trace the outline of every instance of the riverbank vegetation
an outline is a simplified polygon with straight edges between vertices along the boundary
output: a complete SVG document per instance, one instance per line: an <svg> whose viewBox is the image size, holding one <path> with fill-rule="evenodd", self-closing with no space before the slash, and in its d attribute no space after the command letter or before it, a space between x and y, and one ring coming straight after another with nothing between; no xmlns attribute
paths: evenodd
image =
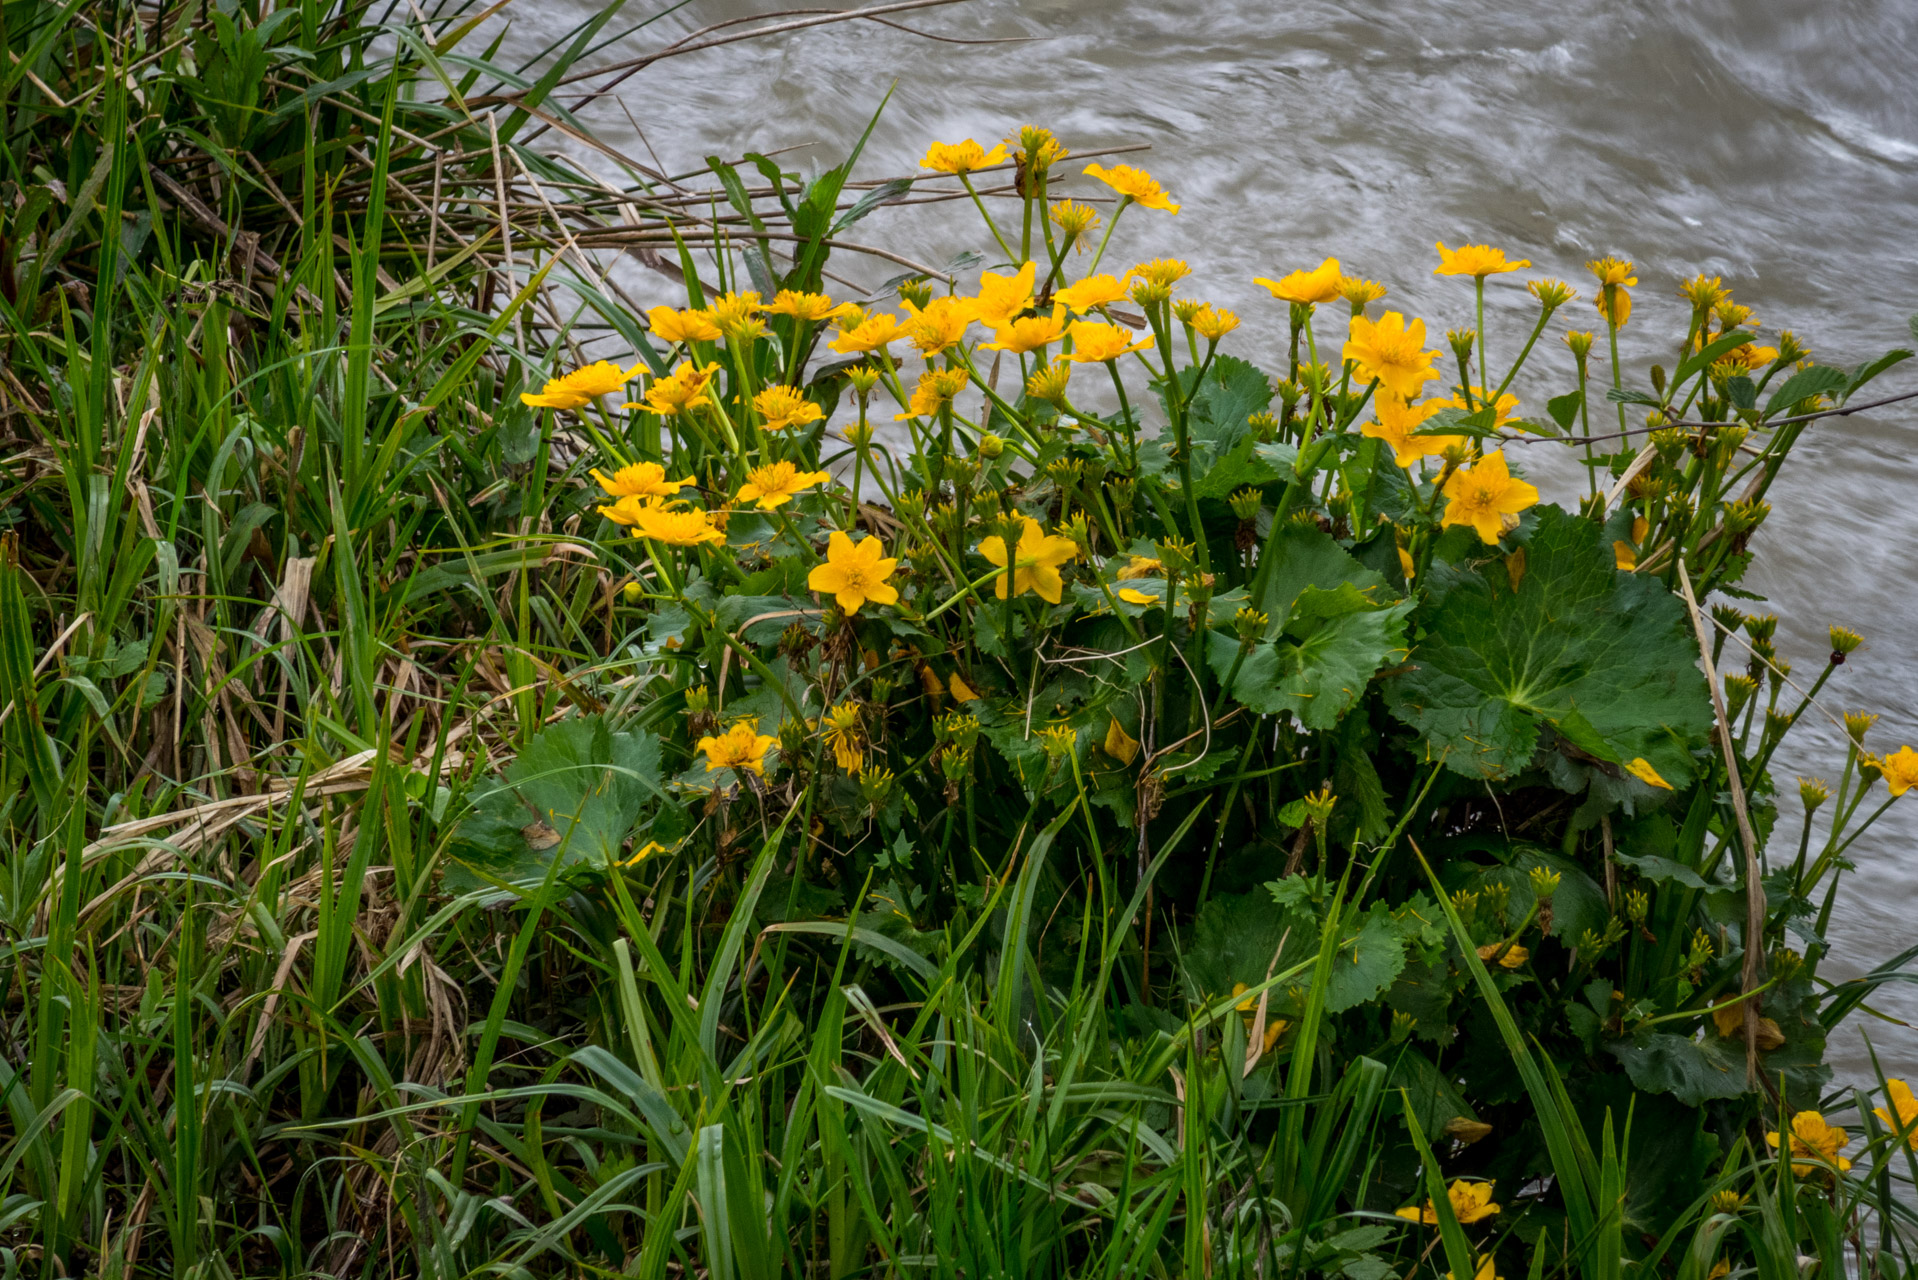
<svg viewBox="0 0 1918 1280"><path fill-rule="evenodd" d="M224 1276L1521 1276L1907 1274L1918 1117L1903 1063L1836 1085L1824 1047L1915 954L1845 982L1824 974L1836 891L1876 819L1918 782L1918 756L1845 707L1863 637L1833 624L1828 651L1787 654L1745 575L1773 532L1767 494L1801 438L1881 398L1910 351L1840 366L1752 316L1721 278L1663 279L1612 256L1561 282L1489 245L1436 246L1444 315L1407 316L1386 286L1266 245L1282 347L1241 345L1205 266L1156 253L1165 218L1205 216L1120 157L1014 122L1003 139L931 141L921 172L888 179L753 154L670 175L594 141L576 113L644 66L611 50L639 20L610 7L520 68L504 63L479 10L18 4L0 7L6 170L0 178L0 944L0 1259L9 1274ZM854 240L869 216L907 226L927 199L976 206L977 251L934 265ZM1798 724L1831 715L1846 726L1828 781L1773 777L1773 753ZM1585 483L1547 494L1524 477L1543 450L1575 454ZM664 57L825 15L721 25L648 55ZM1617 357L1620 328L1656 329L1668 354L1643 375ZM1487 330L1485 292L1524 289L1531 327ZM671 304L631 297L635 264ZM1521 404L1520 370L1559 394Z"/></svg>

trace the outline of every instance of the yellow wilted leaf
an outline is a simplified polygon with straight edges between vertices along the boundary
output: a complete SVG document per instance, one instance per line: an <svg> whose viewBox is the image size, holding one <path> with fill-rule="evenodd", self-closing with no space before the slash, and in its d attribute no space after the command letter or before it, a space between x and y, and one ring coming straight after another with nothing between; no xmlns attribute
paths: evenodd
<svg viewBox="0 0 1918 1280"><path fill-rule="evenodd" d="M1124 765L1132 764L1140 749L1140 742L1129 734L1115 716L1111 721L1103 742L1104 751Z"/></svg>

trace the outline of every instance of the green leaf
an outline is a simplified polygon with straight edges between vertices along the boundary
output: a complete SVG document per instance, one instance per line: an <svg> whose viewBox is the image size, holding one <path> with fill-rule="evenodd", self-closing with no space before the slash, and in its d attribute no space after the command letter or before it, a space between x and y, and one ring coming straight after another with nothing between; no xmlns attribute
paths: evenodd
<svg viewBox="0 0 1918 1280"><path fill-rule="evenodd" d="M1745 1093L1745 1056L1740 1042L1710 1038L1698 1041L1674 1034L1653 1032L1605 1046L1621 1062L1636 1087L1651 1093L1670 1093L1685 1105L1698 1107L1708 1100L1739 1097Z"/></svg>
<svg viewBox="0 0 1918 1280"><path fill-rule="evenodd" d="M1231 447L1245 434L1249 416L1268 408L1273 394L1270 380L1265 373L1244 360L1221 354L1212 360L1196 390L1192 389L1191 370L1181 370L1181 382L1188 401L1188 427L1192 440L1212 442L1222 449Z"/></svg>
<svg viewBox="0 0 1918 1280"><path fill-rule="evenodd" d="M1404 927L1392 916L1385 902L1375 900L1356 931L1342 937L1328 977L1325 1007L1327 1012L1337 1013L1375 1000L1393 983L1405 966Z"/></svg>
<svg viewBox="0 0 1918 1280"><path fill-rule="evenodd" d="M1704 348L1681 361L1678 366L1671 385L1675 388L1682 385L1691 377L1710 366L1728 352L1751 343L1754 335L1748 331L1742 330L1724 334L1707 344Z"/></svg>
<svg viewBox="0 0 1918 1280"><path fill-rule="evenodd" d="M719 623L727 631L739 635L749 643L764 646L776 644L789 626L798 624L816 635L823 624L823 611L809 598L795 598L787 596L747 596L729 595L722 598L716 611Z"/></svg>
<svg viewBox="0 0 1918 1280"><path fill-rule="evenodd" d="M1302 617L1273 643L1256 643L1239 668L1231 692L1239 701L1259 714L1292 713L1310 729L1331 729L1357 701L1369 681L1389 661L1397 661L1405 654L1405 621L1413 605L1408 601L1382 608L1367 605L1363 611L1337 613L1328 619ZM1209 633L1208 652L1212 666L1224 679L1236 659L1241 645L1236 636L1214 631ZM1340 592L1306 587L1299 602L1305 609L1334 611L1357 591L1346 583Z"/></svg>
<svg viewBox="0 0 1918 1280"><path fill-rule="evenodd" d="M1761 416L1767 418L1815 396L1835 394L1847 387L1850 377L1843 370L1829 366L1812 365L1797 371L1769 398Z"/></svg>
<svg viewBox="0 0 1918 1280"><path fill-rule="evenodd" d="M1691 636L1684 626L1682 607L1656 581L1618 572L1598 525L1554 506L1545 506L1527 547L1527 570L1515 591L1503 563L1484 573L1459 574L1438 587L1438 602L1409 670L1388 683L1385 694L1392 713L1423 736L1431 753L1445 752L1448 767L1469 777L1499 778L1523 769L1533 756L1541 725L1568 726L1577 737L1604 747L1618 761L1646 758L1676 788L1692 778L1692 748L1702 743L1713 719Z"/></svg>
<svg viewBox="0 0 1918 1280"><path fill-rule="evenodd" d="M1884 372L1902 362L1913 357L1914 353L1908 349L1898 348L1889 351L1875 360L1862 364L1851 376L1840 398L1841 403L1847 401L1863 386Z"/></svg>
<svg viewBox="0 0 1918 1280"><path fill-rule="evenodd" d="M445 872L446 891L459 894L497 880L518 884L541 882L550 864L603 866L624 860L623 847L649 799L660 796L660 744L654 735L611 731L603 716L564 720L536 734L507 769L499 785L483 795L452 836L454 862Z"/></svg>
<svg viewBox="0 0 1918 1280"><path fill-rule="evenodd" d="M1231 995L1236 984L1255 987L1268 976L1309 959L1318 952L1318 922L1311 910L1299 905L1275 905L1267 893L1217 894L1205 904L1194 923L1184 951L1184 966L1198 996L1211 1000ZM1282 997L1283 986L1273 990L1274 1003Z"/></svg>
<svg viewBox="0 0 1918 1280"><path fill-rule="evenodd" d="M1569 431L1577 420L1584 399L1582 391L1576 390L1567 394L1553 398L1547 404L1548 411L1553 421L1563 430Z"/></svg>

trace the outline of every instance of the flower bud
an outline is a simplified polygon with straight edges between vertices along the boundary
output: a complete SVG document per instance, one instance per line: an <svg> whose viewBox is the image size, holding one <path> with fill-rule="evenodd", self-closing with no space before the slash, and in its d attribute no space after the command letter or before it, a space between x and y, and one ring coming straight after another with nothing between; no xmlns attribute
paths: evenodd
<svg viewBox="0 0 1918 1280"><path fill-rule="evenodd" d="M1254 519L1262 505L1262 494L1257 488L1245 487L1233 492L1228 499L1228 505L1235 516L1242 521Z"/></svg>
<svg viewBox="0 0 1918 1280"><path fill-rule="evenodd" d="M909 304L915 309L923 309L930 303L932 295L930 283L924 277L916 277L900 283L897 288L897 295L903 303Z"/></svg>
<svg viewBox="0 0 1918 1280"><path fill-rule="evenodd" d="M863 449L870 445L873 435L873 427L867 423L857 423L846 426L842 432L842 436L856 448Z"/></svg>
<svg viewBox="0 0 1918 1280"><path fill-rule="evenodd" d="M1458 362L1462 365L1469 365L1476 340L1476 332L1472 330L1448 329L1446 335L1448 343Z"/></svg>
<svg viewBox="0 0 1918 1280"><path fill-rule="evenodd" d="M1649 912L1650 902L1649 894L1643 890L1634 889L1627 893L1627 917L1633 924L1642 924Z"/></svg>
<svg viewBox="0 0 1918 1280"><path fill-rule="evenodd" d="M1004 439L994 434L989 433L982 435L978 443L977 451L979 455L989 460L997 459L1004 453L1006 446Z"/></svg>
<svg viewBox="0 0 1918 1280"><path fill-rule="evenodd" d="M1748 1197L1743 1193L1728 1188L1712 1193L1711 1204L1714 1213L1730 1215L1738 1214L1744 1206Z"/></svg>
<svg viewBox="0 0 1918 1280"><path fill-rule="evenodd" d="M1248 607L1241 607L1234 615L1234 628L1242 642L1250 642L1262 635L1270 620L1268 614Z"/></svg>
<svg viewBox="0 0 1918 1280"><path fill-rule="evenodd" d="M1752 615L1745 618L1744 627L1748 636L1755 641L1769 641L1775 635L1779 620L1775 614L1768 613L1761 615Z"/></svg>
<svg viewBox="0 0 1918 1280"><path fill-rule="evenodd" d="M1727 674L1724 678L1726 709L1728 718L1735 720L1753 695L1757 693L1759 686L1757 681L1747 674Z"/></svg>
<svg viewBox="0 0 1918 1280"><path fill-rule="evenodd" d="M1854 744L1862 745L1864 738L1879 717L1876 713L1856 711L1844 713L1843 719L1847 734Z"/></svg>
<svg viewBox="0 0 1918 1280"><path fill-rule="evenodd" d="M1829 637L1831 648L1830 661L1832 665L1842 665L1848 656L1862 645L1862 635L1849 628L1835 625L1829 628Z"/></svg>
<svg viewBox="0 0 1918 1280"><path fill-rule="evenodd" d="M1549 902L1553 897L1562 880L1561 874L1542 864L1537 864L1530 869L1529 878L1532 889L1539 899Z"/></svg>
<svg viewBox="0 0 1918 1280"><path fill-rule="evenodd" d="M1263 411L1250 415L1247 421L1248 428L1255 438L1262 443L1270 442L1275 439L1278 425L1277 420L1270 412Z"/></svg>
<svg viewBox="0 0 1918 1280"><path fill-rule="evenodd" d="M1390 1037L1394 1044L1404 1043L1415 1032L1416 1020L1412 1015L1401 1010L1393 1010L1391 1017Z"/></svg>
<svg viewBox="0 0 1918 1280"><path fill-rule="evenodd" d="M1581 369L1585 366L1595 337L1592 331L1571 331L1564 335L1564 341L1573 354Z"/></svg>
<svg viewBox="0 0 1918 1280"><path fill-rule="evenodd" d="M629 581L622 585L621 591L623 598L630 604L636 604L644 598L644 589L638 581Z"/></svg>

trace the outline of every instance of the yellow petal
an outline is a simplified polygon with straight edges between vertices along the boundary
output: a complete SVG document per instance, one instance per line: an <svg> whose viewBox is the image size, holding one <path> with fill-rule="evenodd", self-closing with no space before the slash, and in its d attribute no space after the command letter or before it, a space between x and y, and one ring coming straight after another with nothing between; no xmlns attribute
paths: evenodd
<svg viewBox="0 0 1918 1280"><path fill-rule="evenodd" d="M978 699L979 695L972 689L956 673L949 678L949 689L956 701L962 704Z"/></svg>
<svg viewBox="0 0 1918 1280"><path fill-rule="evenodd" d="M1651 786L1667 790L1673 790L1673 786L1661 777L1649 761L1639 756L1624 767L1628 773Z"/></svg>
<svg viewBox="0 0 1918 1280"><path fill-rule="evenodd" d="M1103 742L1104 751L1124 765L1130 765L1136 757L1140 749L1140 744L1138 740L1129 735L1119 720L1113 716Z"/></svg>

